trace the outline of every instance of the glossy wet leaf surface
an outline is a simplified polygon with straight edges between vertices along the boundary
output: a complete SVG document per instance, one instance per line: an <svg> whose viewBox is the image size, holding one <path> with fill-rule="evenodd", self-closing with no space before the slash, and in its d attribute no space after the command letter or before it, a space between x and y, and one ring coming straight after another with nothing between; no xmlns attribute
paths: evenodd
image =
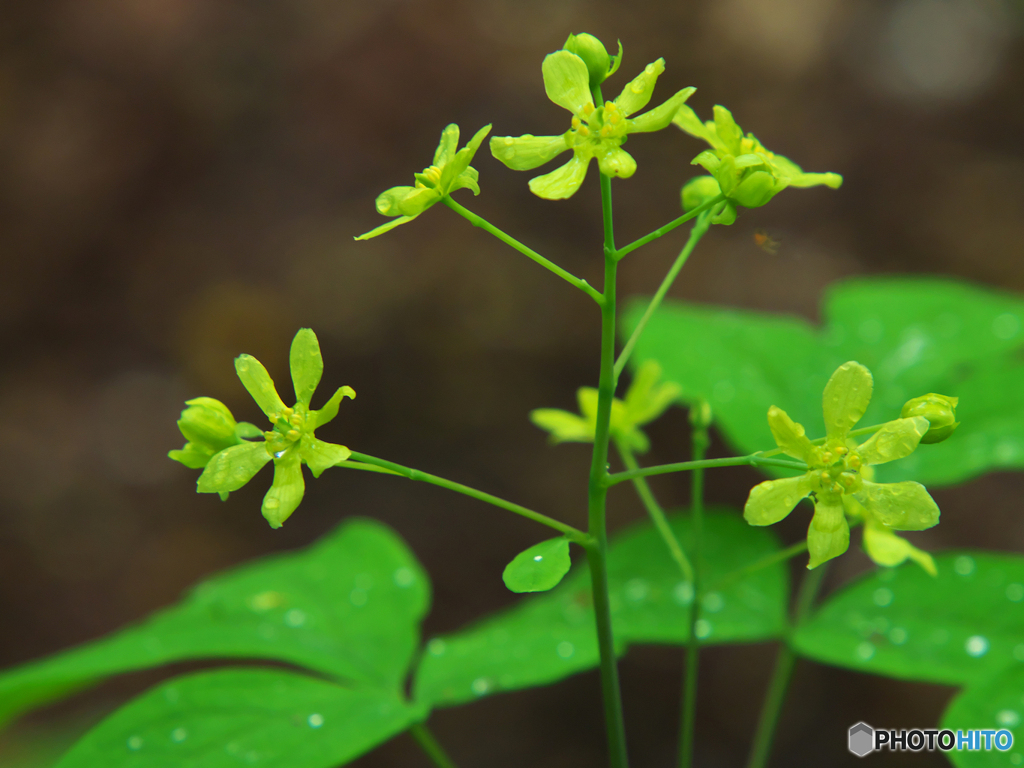
<svg viewBox="0 0 1024 768"><path fill-rule="evenodd" d="M720 429L740 454L775 447L765 416L774 403L807 428L810 438L823 437L822 392L829 375L841 364L854 359L870 369L874 377L874 394L860 427L896 419L905 400L931 392L960 397L957 417L962 423L948 441L922 447L904 460L876 467L879 482L913 479L926 484L952 484L995 468L1024 466L1024 298L955 282L932 279L886 278L852 280L837 284L826 294L820 327L796 317L669 302L653 316L637 346L631 365L653 358L663 365L665 380L679 382L688 396L708 399ZM647 304L636 304L625 315L624 330L632 328Z"/></svg>
<svg viewBox="0 0 1024 768"><path fill-rule="evenodd" d="M946 753L953 764L959 768L1010 768L1024 764L1024 682L1024 664L997 674L987 680L969 685L953 699L943 716L939 728L957 731L978 730L1009 730L1013 736L1013 746L1004 751L997 748L985 751L952 750Z"/></svg>
<svg viewBox="0 0 1024 768"><path fill-rule="evenodd" d="M537 544L520 553L508 564L503 573L503 580L509 590L517 593L538 592L550 590L558 584L569 570L571 566L568 540L562 536Z"/></svg>
<svg viewBox="0 0 1024 768"><path fill-rule="evenodd" d="M401 539L385 525L369 520L350 520L306 550L261 559L215 577L197 587L182 603L160 612L142 624L56 656L7 671L0 678L0 720L113 674L160 665L183 659L235 657L273 659L313 669L335 678L395 689L401 685L419 639L419 622L429 608L430 590L428 577Z"/></svg>
<svg viewBox="0 0 1024 768"><path fill-rule="evenodd" d="M345 763L407 728L423 714L403 702L397 694L373 689L351 689L296 673L276 670L235 668L183 676L162 684L130 702L86 734L57 764L58 768L234 768L238 766L263 766L267 768L331 768Z"/></svg>
<svg viewBox="0 0 1024 768"><path fill-rule="evenodd" d="M511 609L457 633L429 641L414 684L417 699L433 704L448 705L469 701L491 693L546 684L598 665L589 573L583 562L560 587L549 594L527 598ZM699 632L708 644L761 640L777 636L782 632L787 589L787 570L778 564L716 586L723 576L778 550L773 533L748 526L736 510L709 510L705 525L705 549L710 591L705 597ZM614 537L609 546L609 583L616 640L622 653L628 643L684 644L688 637L688 615L694 592L651 525L643 522ZM673 515L671 523L685 549L689 543L689 518Z"/></svg>
<svg viewBox="0 0 1024 768"><path fill-rule="evenodd" d="M880 675L949 684L961 684L984 680L1001 671L1024 668L1024 557L974 551L937 555L938 576L933 578L912 562L893 569L884 569L860 579L827 598L811 620L794 634L796 651L817 661Z"/></svg>

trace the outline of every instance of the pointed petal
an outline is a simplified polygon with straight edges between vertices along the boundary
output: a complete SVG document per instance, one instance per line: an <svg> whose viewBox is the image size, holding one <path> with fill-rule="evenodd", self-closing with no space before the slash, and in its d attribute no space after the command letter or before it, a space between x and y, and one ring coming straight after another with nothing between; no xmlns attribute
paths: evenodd
<svg viewBox="0 0 1024 768"><path fill-rule="evenodd" d="M695 91L695 87L688 87L678 92L659 106L642 114L630 120L628 133L650 132L662 130L670 124L680 108L684 103Z"/></svg>
<svg viewBox="0 0 1024 768"><path fill-rule="evenodd" d="M275 461L273 484L265 496L262 507L262 514L273 528L279 528L299 505L304 494L304 482L301 470L301 461L297 452L292 450L283 458Z"/></svg>
<svg viewBox="0 0 1024 768"><path fill-rule="evenodd" d="M440 200L444 195L440 189L436 188L417 188L401 200L399 204L399 212L404 216L414 217L420 214Z"/></svg>
<svg viewBox="0 0 1024 768"><path fill-rule="evenodd" d="M754 487L750 493L744 509L744 519L751 525L763 526L773 524L788 516L798 503L811 493L811 479L806 473L798 477L766 481Z"/></svg>
<svg viewBox="0 0 1024 768"><path fill-rule="evenodd" d="M855 494L868 510L883 523L896 530L924 530L939 523L940 510L923 485L912 481L878 484L865 480L861 490Z"/></svg>
<svg viewBox="0 0 1024 768"><path fill-rule="evenodd" d="M572 442L593 442L595 437L594 427L578 415L559 409L536 409L530 412L530 420L537 426L549 432L551 443Z"/></svg>
<svg viewBox="0 0 1024 768"><path fill-rule="evenodd" d="M236 425L235 432L236 436L240 439L246 439L263 438L263 431L254 424L247 422L240 422Z"/></svg>
<svg viewBox="0 0 1024 768"><path fill-rule="evenodd" d="M181 463L189 469L200 469L204 468L215 453L212 449L194 444L190 442L184 445L182 449L176 449L168 452L168 457Z"/></svg>
<svg viewBox="0 0 1024 768"><path fill-rule="evenodd" d="M375 203L376 210L381 214L387 216L397 216L401 214L401 209L402 201L412 194L417 191L417 187L407 186L397 186L384 191L376 198Z"/></svg>
<svg viewBox="0 0 1024 768"><path fill-rule="evenodd" d="M868 521L864 528L863 537L863 544L865 551L874 562L885 567L894 567L899 565L909 558L914 560L927 572L933 576L937 576L937 570L931 555L915 547L883 525Z"/></svg>
<svg viewBox="0 0 1024 768"><path fill-rule="evenodd" d="M468 144L457 152L452 160L442 168L442 176L441 185L443 190L450 191L450 184L467 169L484 139L490 131L492 126L488 124L476 132Z"/></svg>
<svg viewBox="0 0 1024 768"><path fill-rule="evenodd" d="M768 423L776 443L785 454L810 464L815 454L815 448L810 440L806 436L804 427L790 418L786 412L773 405L768 410Z"/></svg>
<svg viewBox="0 0 1024 768"><path fill-rule="evenodd" d="M549 173L530 180L529 185L531 191L536 195L542 198L551 200L564 199L571 197L581 186L586 174L589 158L583 160L575 153L568 163Z"/></svg>
<svg viewBox="0 0 1024 768"><path fill-rule="evenodd" d="M618 97L614 100L616 105L626 117L644 108L650 100L658 78L665 71L665 63L662 57L646 66L643 72L626 85ZM672 114L667 118L670 122Z"/></svg>
<svg viewBox="0 0 1024 768"><path fill-rule="evenodd" d="M694 158L690 163L702 166L709 173L714 174L721 167L721 161L715 153L709 150L705 150Z"/></svg>
<svg viewBox="0 0 1024 768"><path fill-rule="evenodd" d="M237 375L243 385L264 413L273 421L277 413L281 412L285 407L267 370L257 359L244 353L234 360Z"/></svg>
<svg viewBox="0 0 1024 768"><path fill-rule="evenodd" d="M337 390L322 408L310 413L314 420L311 428L315 430L321 426L328 423L335 418L338 412L341 401L346 396L353 400L356 396L355 390L348 386L343 386Z"/></svg>
<svg viewBox="0 0 1024 768"><path fill-rule="evenodd" d="M582 118L585 104L593 104L592 97L589 87L589 73L585 63L576 55L564 50L561 50L546 56L542 65L542 71L545 88L548 98L556 104Z"/></svg>
<svg viewBox="0 0 1024 768"><path fill-rule="evenodd" d="M353 238L356 240L367 240L383 234L393 229L398 226L413 220L415 216L402 216L361 235Z"/></svg>
<svg viewBox="0 0 1024 768"><path fill-rule="evenodd" d="M479 174L476 169L471 166L455 178L447 190L449 194L459 189L468 188L476 195L480 195L480 188L478 182Z"/></svg>
<svg viewBox="0 0 1024 768"><path fill-rule="evenodd" d="M866 465L874 465L896 460L905 457L915 450L930 427L928 420L922 417L900 418L888 423L855 450Z"/></svg>
<svg viewBox="0 0 1024 768"><path fill-rule="evenodd" d="M577 398L581 413L588 422L596 422L598 406L599 394L597 389L590 387L581 387L577 392Z"/></svg>
<svg viewBox="0 0 1024 768"><path fill-rule="evenodd" d="M707 127L697 116L693 109L684 104L678 108L672 120L673 124L692 136L706 141L713 147L717 149L724 149L715 132Z"/></svg>
<svg viewBox="0 0 1024 768"><path fill-rule="evenodd" d="M308 407L311 399L321 379L323 370L323 362L318 340L311 328L301 328L294 338L290 350L290 369L297 402L301 403Z"/></svg>
<svg viewBox="0 0 1024 768"><path fill-rule="evenodd" d="M617 146L610 146L603 152L597 155L600 171L607 176L616 176L620 178L629 178L635 173L637 165L635 159L628 153Z"/></svg>
<svg viewBox="0 0 1024 768"><path fill-rule="evenodd" d="M261 441L243 443L226 449L214 455L207 464L204 471L197 481L197 489L199 493L228 492L237 490L244 486L272 458L266 449L266 442Z"/></svg>
<svg viewBox="0 0 1024 768"><path fill-rule="evenodd" d="M299 454L301 458L309 467L314 477L318 478L325 470L338 464L348 459L352 452L347 447L323 441L309 435L304 435L302 439Z"/></svg>
<svg viewBox="0 0 1024 768"><path fill-rule="evenodd" d="M460 132L458 125L454 124L450 124L443 129L440 140L433 159L433 165L439 168L443 168L454 157L458 143Z"/></svg>
<svg viewBox="0 0 1024 768"><path fill-rule="evenodd" d="M730 111L717 104L714 108L714 124L716 133L719 139L730 154L735 155L741 154L741 147L742 131L734 119Z"/></svg>
<svg viewBox="0 0 1024 768"><path fill-rule="evenodd" d="M535 136L527 134L519 137L492 137L489 144L492 155L513 170L531 170L548 162L569 148L564 135L554 136Z"/></svg>
<svg viewBox="0 0 1024 768"><path fill-rule="evenodd" d="M823 408L826 433L829 438L844 439L852 428L861 418L866 410L872 396L873 380L867 368L857 362L851 361L840 366L834 373L826 385L823 395Z"/></svg>
<svg viewBox="0 0 1024 768"><path fill-rule="evenodd" d="M849 528L841 504L827 505L819 502L815 506L815 513L808 530L808 544L809 558L808 569L812 569L829 560L844 553L848 549L849 541Z"/></svg>

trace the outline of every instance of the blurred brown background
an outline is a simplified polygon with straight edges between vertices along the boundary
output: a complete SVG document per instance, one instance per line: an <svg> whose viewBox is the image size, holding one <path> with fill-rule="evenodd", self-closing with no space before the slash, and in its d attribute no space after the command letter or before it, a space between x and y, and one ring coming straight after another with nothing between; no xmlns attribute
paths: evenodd
<svg viewBox="0 0 1024 768"><path fill-rule="evenodd" d="M572 32L589 31L626 49L610 94L659 55L668 61L654 103L687 85L699 87L690 103L704 117L720 102L771 148L814 170L844 173L842 190L792 190L707 237L672 292L676 297L815 317L822 288L845 275L880 273L948 274L1002 288L1024 291L1024 53L1020 7L1003 0L725 0L685 3L387 0L371 3L340 0L9 0L0 5L0 398L5 428L0 446L0 668L99 636L166 604L207 574L265 553L305 545L349 515L373 515L397 528L435 579L435 606L425 631L448 631L513 601L499 578L506 561L544 534L533 524L430 486L336 470L309 484L304 504L281 531L271 531L258 514L269 471L226 502L193 492L196 475L164 457L183 442L174 425L184 399L202 394L223 399L241 420L259 415L235 378L231 360L242 351L258 356L285 387L287 344L300 325L316 329L326 358L325 386L352 385L359 393L322 437L474 485L583 525L586 446L549 447L525 415L537 406L573 407L575 388L596 383L598 315L587 298L440 206L380 239L358 244L351 237L381 224L372 199L428 164L443 125L457 121L466 135L491 121L496 135L563 132L568 116L544 98L539 63ZM431 723L460 766L600 766L604 758L596 672L545 689L505 695L435 715ZM804 664L798 672L777 741L775 766L848 765L844 730L856 720L905 727L934 724L952 690L883 680ZM597 286L600 282L600 220L595 168L575 199L553 204L531 196L525 174L507 170L483 151L476 161L484 194L459 200ZM744 759L775 649L768 645L709 650L703 658L698 766L736 766ZM678 215L678 194L699 144L673 129L630 141L639 172L614 184L619 242L628 242ZM1020 475L1001 474L937 493L944 524L914 539L920 545L1024 550ZM640 648L622 662L626 711L635 766L672 766L681 668L679 649ZM133 675L25 720L0 740L0 764L29 765L40 740L50 746L167 673ZM621 270L621 296L651 293L686 237L682 230L629 257ZM686 414L677 408L652 428L652 463L686 457ZM756 474L727 469L709 476L709 500L740 505ZM402 737L358 762L362 766L427 766L410 740ZM610 500L613 528L640 518L640 507L624 486ZM666 505L687 499L687 479L668 476L654 485ZM833 587L868 566L853 549L830 574ZM876 765L943 765L939 756L882 756ZM783 244L774 257L754 246L754 228L764 228ZM780 528L788 542L803 536L803 518Z"/></svg>

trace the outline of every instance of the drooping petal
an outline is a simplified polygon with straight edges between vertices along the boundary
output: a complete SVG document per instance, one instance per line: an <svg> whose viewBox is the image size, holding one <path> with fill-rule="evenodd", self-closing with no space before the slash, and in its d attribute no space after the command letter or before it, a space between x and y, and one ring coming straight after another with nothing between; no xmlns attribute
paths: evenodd
<svg viewBox="0 0 1024 768"><path fill-rule="evenodd" d="M415 216L402 216L361 235L353 238L356 240L367 240L381 235L391 230L400 225L407 223L415 218Z"/></svg>
<svg viewBox="0 0 1024 768"><path fill-rule="evenodd" d="M806 474L798 477L765 481L756 486L751 490L744 508L744 519L751 525L763 526L773 524L787 517L798 503L809 495L812 489L810 476Z"/></svg>
<svg viewBox="0 0 1024 768"><path fill-rule="evenodd" d="M206 447L189 442L184 445L182 449L176 449L168 452L168 457L181 463L189 469L200 469L204 468L215 453L211 448Z"/></svg>
<svg viewBox="0 0 1024 768"><path fill-rule="evenodd" d="M920 417L898 419L887 423L864 443L856 449L858 454L866 465L876 465L903 458L913 452L918 446L922 437L926 434L930 426L927 419Z"/></svg>
<svg viewBox="0 0 1024 768"><path fill-rule="evenodd" d="M264 498L262 506L262 514L273 528L279 528L300 504L304 494L304 482L301 470L301 460L297 451L291 450L281 459L275 461L273 483Z"/></svg>
<svg viewBox="0 0 1024 768"><path fill-rule="evenodd" d="M681 202L684 210L689 211L720 195L722 190L714 177L705 175L695 177L685 184L681 192Z"/></svg>
<svg viewBox="0 0 1024 768"><path fill-rule="evenodd" d="M670 124L681 106L695 91L695 87L689 87L679 91L659 106L644 113L628 121L628 133L650 132L662 130Z"/></svg>
<svg viewBox="0 0 1024 768"><path fill-rule="evenodd" d="M715 153L709 150L705 150L694 158L690 163L702 166L705 170L712 174L718 171L721 165L721 161Z"/></svg>
<svg viewBox="0 0 1024 768"><path fill-rule="evenodd" d="M644 71L625 86L620 95L613 101L626 117L644 108L650 100L658 78L665 71L665 63L662 57L644 67ZM667 119L671 120L671 116Z"/></svg>
<svg viewBox="0 0 1024 768"><path fill-rule="evenodd" d="M773 436L778 446L785 454L810 464L815 455L815 448L809 438L806 437L805 428L800 424L792 420L785 411L773 405L768 410L768 422Z"/></svg>
<svg viewBox="0 0 1024 768"><path fill-rule="evenodd" d="M276 417L285 407L266 368L255 358L247 354L242 354L234 360L237 375L243 385L264 413L273 421Z"/></svg>
<svg viewBox="0 0 1024 768"><path fill-rule="evenodd" d="M843 177L839 174L829 172L824 173L802 173L798 175L790 177L790 186L798 188L805 188L822 185L829 187L833 189L837 189L842 185Z"/></svg>
<svg viewBox="0 0 1024 768"><path fill-rule="evenodd" d="M314 477L318 478L325 470L338 464L348 459L352 452L347 447L320 440L311 435L304 435L301 441L299 452L300 457L309 467Z"/></svg>
<svg viewBox="0 0 1024 768"><path fill-rule="evenodd" d="M924 530L939 523L940 510L923 485L913 481L879 484L864 480L861 490L854 494L873 515L886 525L897 530Z"/></svg>
<svg viewBox="0 0 1024 768"><path fill-rule="evenodd" d="M844 439L853 426L861 419L871 399L873 384L872 375L865 366L853 361L841 365L833 374L826 385L823 394L823 410L826 433L829 438Z"/></svg>
<svg viewBox="0 0 1024 768"><path fill-rule="evenodd" d="M308 407L311 399L321 379L324 365L317 337L311 328L302 328L297 333L290 348L290 369L297 402L301 403Z"/></svg>
<svg viewBox="0 0 1024 768"><path fill-rule="evenodd" d="M474 195L479 195L480 191L478 182L479 174L476 169L471 166L455 178L448 189L449 194L459 189L468 188L472 191Z"/></svg>
<svg viewBox="0 0 1024 768"><path fill-rule="evenodd" d="M537 426L549 432L551 443L572 442L593 442L595 435L594 426L578 415L559 409L536 409L530 412L530 420Z"/></svg>
<svg viewBox="0 0 1024 768"><path fill-rule="evenodd" d="M410 195L417 191L417 188L412 186L396 186L384 191L376 198L375 203L376 210L382 215L389 216L398 216L402 214L401 207L402 201Z"/></svg>
<svg viewBox="0 0 1024 768"><path fill-rule="evenodd" d="M448 192L452 182L467 169L484 139L490 131L492 126L488 124L476 132L468 144L457 152L451 161L442 167L441 187L443 191Z"/></svg>
<svg viewBox="0 0 1024 768"><path fill-rule="evenodd" d="M442 168L451 161L455 155L460 134L460 130L457 124L450 124L443 129L439 143L434 155L433 164L438 168Z"/></svg>
<svg viewBox="0 0 1024 768"><path fill-rule="evenodd" d="M584 116L583 109L585 105L593 103L589 85L589 74L586 64L576 55L564 50L561 50L546 56L542 65L542 72L546 94L551 101L580 117Z"/></svg>
<svg viewBox="0 0 1024 768"><path fill-rule="evenodd" d="M564 135L554 136L535 136L528 134L518 137L491 137L489 145L492 155L512 170L531 170L548 162L569 148Z"/></svg>
<svg viewBox="0 0 1024 768"><path fill-rule="evenodd" d="M328 423L335 418L338 412L341 401L346 396L353 400L356 396L355 390L348 386L343 386L336 391L328 401L321 409L311 412L310 417L312 420L311 429L316 429Z"/></svg>
<svg viewBox="0 0 1024 768"><path fill-rule="evenodd" d="M895 534L885 526L869 520L864 526L863 537L863 544L865 551L874 562L885 567L894 567L900 565L909 558L914 560L927 572L933 576L937 576L937 569L931 555L913 546L909 542Z"/></svg>
<svg viewBox="0 0 1024 768"><path fill-rule="evenodd" d="M539 197L550 200L565 199L571 197L580 187L585 179L589 158L583 159L578 155L574 153L573 157L564 165L547 174L531 179L529 183L530 190Z"/></svg>
<svg viewBox="0 0 1024 768"><path fill-rule="evenodd" d="M242 488L272 458L266 449L266 443L262 441L238 444L219 452L210 459L197 482L197 489L199 493L230 492Z"/></svg>
<svg viewBox="0 0 1024 768"><path fill-rule="evenodd" d="M815 513L808 530L807 538L809 557L808 569L812 569L829 560L844 553L848 549L849 541L849 529L842 504L826 504L819 501L815 506Z"/></svg>
<svg viewBox="0 0 1024 768"><path fill-rule="evenodd" d="M629 178L635 173L637 165L635 159L628 153L617 146L612 145L607 147L596 155L598 160L600 171L607 176L615 176L621 178Z"/></svg>
<svg viewBox="0 0 1024 768"><path fill-rule="evenodd" d="M422 187L424 188L418 188L401 199L399 203L399 210L402 215L412 217L417 216L439 201L444 195L440 189L436 188Z"/></svg>

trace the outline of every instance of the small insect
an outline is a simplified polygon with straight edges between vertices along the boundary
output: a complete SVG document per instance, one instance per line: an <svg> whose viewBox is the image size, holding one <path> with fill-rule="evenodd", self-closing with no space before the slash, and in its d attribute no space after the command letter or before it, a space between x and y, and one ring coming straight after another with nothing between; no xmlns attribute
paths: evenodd
<svg viewBox="0 0 1024 768"><path fill-rule="evenodd" d="M765 231L761 229L756 229L753 237L755 245L770 255L775 255L779 250L781 243L777 240L773 238Z"/></svg>

